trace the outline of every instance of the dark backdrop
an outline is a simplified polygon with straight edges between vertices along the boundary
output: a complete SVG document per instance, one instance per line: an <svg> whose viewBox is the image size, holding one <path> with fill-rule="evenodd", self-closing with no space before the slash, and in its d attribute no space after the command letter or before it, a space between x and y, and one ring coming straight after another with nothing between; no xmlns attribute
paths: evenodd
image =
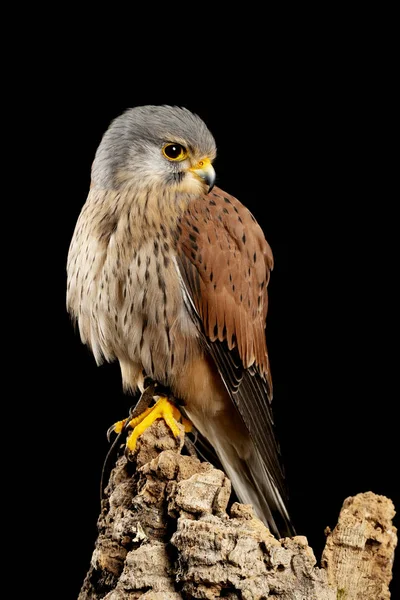
<svg viewBox="0 0 400 600"><path fill-rule="evenodd" d="M123 417L133 400L122 395L119 369L116 364L97 367L91 354L81 343L65 311L65 263L74 225L87 194L94 151L110 121L126 108L141 104L180 104L200 114L216 138L218 155L215 165L218 185L241 200L257 217L274 252L275 266L270 283L270 307L267 322L267 337L274 383L274 408L291 494L291 510L298 533L306 535L318 558L324 543L324 527L334 526L344 498L368 490L391 497L400 506L396 433L394 369L391 278L387 265L386 236L382 235L381 223L386 217L382 203L388 195L386 176L392 160L386 145L388 135L377 73L373 85L365 73L348 68L339 74L331 63L322 68L265 69L256 76L242 72L223 81L223 69L203 80L198 72L194 86L179 85L176 76L168 86L149 68L145 76L128 73L123 86L88 75L87 83L77 82L73 71L65 70L50 89L38 129L46 123L47 156L41 177L49 172L48 200L41 224L35 233L40 241L42 269L36 284L43 292L36 311L40 324L38 331L48 350L31 358L38 363L34 380L40 387L49 427L42 441L43 457L56 456L50 474L45 470L42 487L48 511L42 519L62 537L69 574L63 586L67 599L76 597L89 563L96 535L101 467L107 451L106 431L110 424Z"/></svg>

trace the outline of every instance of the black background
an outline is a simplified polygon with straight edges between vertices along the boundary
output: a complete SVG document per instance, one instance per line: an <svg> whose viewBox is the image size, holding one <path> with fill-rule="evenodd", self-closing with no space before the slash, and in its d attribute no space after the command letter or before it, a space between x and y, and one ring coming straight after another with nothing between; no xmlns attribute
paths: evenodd
<svg viewBox="0 0 400 600"><path fill-rule="evenodd" d="M42 268L35 278L37 335L46 345L46 351L33 352L32 363L36 366L33 382L40 390L48 433L38 441L36 465L55 456L51 469L37 468L34 479L46 500L41 522L54 531L57 548L61 537L69 572L62 585L66 598L75 598L88 568L96 535L101 467L108 448L105 433L110 424L124 417L133 399L123 395L117 364L98 367L72 327L65 309L66 258L76 219L86 198L94 152L111 120L128 107L143 104L178 104L200 114L217 140L217 185L239 198L256 216L272 248L276 262L269 286L270 306L267 322L267 337L274 383L274 407L291 495L291 510L298 533L306 536L319 559L324 542L324 527L334 527L344 498L368 490L388 496L400 507L398 463L396 395L393 281L393 240L385 201L394 199L389 179L393 165L390 96L386 78L369 55L340 58L334 54L296 60L296 54L280 54L249 72L245 67L225 73L224 62L175 71L166 67L156 73L150 60L141 71L115 72L111 63L94 73L89 62L80 66L80 79L68 59L58 65L34 121L47 153L36 182L46 198L37 211L34 232ZM392 585L393 598L399 589L399 573ZM58 551L56 564L63 562Z"/></svg>

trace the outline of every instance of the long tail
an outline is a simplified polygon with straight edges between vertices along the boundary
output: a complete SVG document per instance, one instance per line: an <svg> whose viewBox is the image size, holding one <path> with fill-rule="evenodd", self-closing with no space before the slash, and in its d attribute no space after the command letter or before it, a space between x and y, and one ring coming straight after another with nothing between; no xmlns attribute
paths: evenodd
<svg viewBox="0 0 400 600"><path fill-rule="evenodd" d="M258 517L268 526L273 534L278 537L291 536L295 534L285 503L271 477L257 449L252 444L250 454L245 458L240 457L235 447L220 443L216 438L214 447L240 501L244 503L252 504Z"/></svg>
<svg viewBox="0 0 400 600"><path fill-rule="evenodd" d="M214 449L220 460L225 472L231 481L238 499L243 503L252 504L258 517L267 525L272 533L279 538L296 535L289 516L285 501L274 482L259 452L253 443L244 425L239 432L237 418L233 427L230 427L228 422L233 415L215 416L211 419L207 418L200 419L195 415L188 413L189 417ZM228 437L227 431L232 434Z"/></svg>

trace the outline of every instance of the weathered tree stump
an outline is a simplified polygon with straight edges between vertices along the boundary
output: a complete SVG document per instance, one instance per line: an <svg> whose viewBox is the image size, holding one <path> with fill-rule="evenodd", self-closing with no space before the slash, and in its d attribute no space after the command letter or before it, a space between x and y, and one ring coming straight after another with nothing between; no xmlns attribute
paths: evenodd
<svg viewBox="0 0 400 600"><path fill-rule="evenodd" d="M123 456L119 458L111 474L98 523L99 533L88 572L77 600L164 600L225 598L231 600L259 600L275 597L284 600L385 600L391 597L388 589L397 537L391 522L395 509L390 499L367 492L345 500L336 528L328 534L320 569L306 538L302 536L277 540L253 513L249 505L229 504L231 484L223 472L194 457L181 455L182 441L174 440L163 420L158 420L139 439L135 459L132 463Z"/></svg>

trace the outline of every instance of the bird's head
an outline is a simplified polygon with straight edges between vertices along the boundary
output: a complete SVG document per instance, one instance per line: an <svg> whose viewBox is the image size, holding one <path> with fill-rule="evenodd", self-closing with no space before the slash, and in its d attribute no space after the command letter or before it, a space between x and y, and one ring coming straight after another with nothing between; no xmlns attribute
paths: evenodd
<svg viewBox="0 0 400 600"><path fill-rule="evenodd" d="M154 186L170 187L177 191L192 193L202 193L210 191L214 184L215 172L212 163L216 155L216 145L212 135L201 118L184 108L165 106L140 106L128 110L113 121L103 137L96 154L92 169L92 178L94 185L107 189L117 189L123 185L130 184L148 189Z"/></svg>

